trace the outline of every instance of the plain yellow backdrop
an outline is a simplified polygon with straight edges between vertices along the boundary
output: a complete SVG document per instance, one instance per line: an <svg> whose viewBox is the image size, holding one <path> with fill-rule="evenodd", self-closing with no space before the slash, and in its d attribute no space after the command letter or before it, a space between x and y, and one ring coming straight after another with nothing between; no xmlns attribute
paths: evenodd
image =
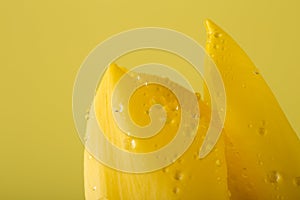
<svg viewBox="0 0 300 200"><path fill-rule="evenodd" d="M247 1L233 0L187 0L183 1L171 0L134 1L110 0L89 0L85 1L69 0L36 1L32 0L22 1L2 1L0 8L0 61L1 65L0 80L1 97L0 102L1 131L0 148L0 199L11 200L19 199L42 200L80 200L84 199L83 180L83 148L78 137L73 123L71 106L72 98L72 88L76 73L85 57L100 42L112 35L128 29L147 26L157 26L175 29L192 37L204 45L205 40L204 19L210 18L232 35L253 60L271 87L295 129L300 133L300 95L299 91L300 79L299 52L300 36L300 5L297 0L275 1L252 0Z"/></svg>

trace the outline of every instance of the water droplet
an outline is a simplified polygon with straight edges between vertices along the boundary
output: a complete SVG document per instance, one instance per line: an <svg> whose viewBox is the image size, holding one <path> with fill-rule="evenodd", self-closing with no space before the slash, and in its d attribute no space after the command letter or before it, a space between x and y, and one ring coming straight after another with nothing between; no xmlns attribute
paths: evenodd
<svg viewBox="0 0 300 200"><path fill-rule="evenodd" d="M266 181L272 183L278 183L280 181L281 177L280 173L276 171L272 171L268 173L267 176Z"/></svg>
<svg viewBox="0 0 300 200"><path fill-rule="evenodd" d="M183 179L183 173L182 173L179 171L177 171L174 176L174 179L179 181Z"/></svg>
<svg viewBox="0 0 300 200"><path fill-rule="evenodd" d="M184 160L182 157L178 159L178 163L183 163L183 159Z"/></svg>
<svg viewBox="0 0 300 200"><path fill-rule="evenodd" d="M148 82L145 82L145 86L148 86Z"/></svg>
<svg viewBox="0 0 300 200"><path fill-rule="evenodd" d="M135 149L136 145L136 143L134 139L132 139L130 143L132 149Z"/></svg>
<svg viewBox="0 0 300 200"><path fill-rule="evenodd" d="M175 118L174 120L173 118L170 122L171 124L175 124L176 122Z"/></svg>
<svg viewBox="0 0 300 200"><path fill-rule="evenodd" d="M174 189L173 187L173 192L174 194L178 194L180 191L181 190L177 187L175 187Z"/></svg>
<svg viewBox="0 0 300 200"><path fill-rule="evenodd" d="M89 108L86 110L85 119L88 120L89 120L90 109Z"/></svg>
<svg viewBox="0 0 300 200"><path fill-rule="evenodd" d="M248 174L243 173L242 172L242 177L245 178L249 177L246 175Z"/></svg>
<svg viewBox="0 0 300 200"><path fill-rule="evenodd" d="M196 113L192 115L193 119L199 119L200 117L200 113Z"/></svg>
<svg viewBox="0 0 300 200"><path fill-rule="evenodd" d="M241 175L243 178L247 178L248 177L247 172L247 167L246 169L244 166L243 171Z"/></svg>
<svg viewBox="0 0 300 200"><path fill-rule="evenodd" d="M138 80L140 80L140 76L138 74L136 78Z"/></svg>
<svg viewBox="0 0 300 200"><path fill-rule="evenodd" d="M91 159L92 159L92 156L90 154L88 158Z"/></svg>
<svg viewBox="0 0 300 200"><path fill-rule="evenodd" d="M85 135L84 138L84 142L87 142L89 139L89 135Z"/></svg>
<svg viewBox="0 0 300 200"><path fill-rule="evenodd" d="M217 38L221 37L222 35L222 34L217 32L217 33L214 34L214 37Z"/></svg>
<svg viewBox="0 0 300 200"><path fill-rule="evenodd" d="M295 185L296 186L300 187L300 175L299 177L295 177L293 181Z"/></svg>
<svg viewBox="0 0 300 200"><path fill-rule="evenodd" d="M193 157L195 160L199 160L199 152L195 152L193 155Z"/></svg>
<svg viewBox="0 0 300 200"><path fill-rule="evenodd" d="M244 84L242 84L242 88L246 88L246 85Z"/></svg>
<svg viewBox="0 0 300 200"><path fill-rule="evenodd" d="M213 45L214 50L215 49L218 49L219 47L219 45Z"/></svg>
<svg viewBox="0 0 300 200"><path fill-rule="evenodd" d="M169 169L166 167L161 170L165 173L169 172Z"/></svg>
<svg viewBox="0 0 300 200"><path fill-rule="evenodd" d="M258 129L258 133L263 136L264 135L265 135L267 131L266 128L262 127L261 127Z"/></svg>
<svg viewBox="0 0 300 200"><path fill-rule="evenodd" d="M216 164L217 166L221 166L221 164L220 160L216 160Z"/></svg>
<svg viewBox="0 0 300 200"><path fill-rule="evenodd" d="M217 177L217 181L221 181L221 177Z"/></svg>
<svg viewBox="0 0 300 200"><path fill-rule="evenodd" d="M252 128L254 126L251 124L252 123L248 124L248 128Z"/></svg>
<svg viewBox="0 0 300 200"><path fill-rule="evenodd" d="M263 163L260 159L258 162L259 165L263 165Z"/></svg>
<svg viewBox="0 0 300 200"><path fill-rule="evenodd" d="M255 69L254 74L259 75L260 74L258 70L256 70Z"/></svg>
<svg viewBox="0 0 300 200"><path fill-rule="evenodd" d="M123 112L123 104L119 104L118 108L115 109L115 112Z"/></svg>
<svg viewBox="0 0 300 200"><path fill-rule="evenodd" d="M123 141L123 146L126 150L135 149L132 147L135 147L136 143L135 145L135 140L133 143L133 139L127 137L127 139L126 137ZM128 133L127 134L128 136Z"/></svg>
<svg viewBox="0 0 300 200"><path fill-rule="evenodd" d="M97 187L95 186L93 186L92 190L95 191L96 191Z"/></svg>

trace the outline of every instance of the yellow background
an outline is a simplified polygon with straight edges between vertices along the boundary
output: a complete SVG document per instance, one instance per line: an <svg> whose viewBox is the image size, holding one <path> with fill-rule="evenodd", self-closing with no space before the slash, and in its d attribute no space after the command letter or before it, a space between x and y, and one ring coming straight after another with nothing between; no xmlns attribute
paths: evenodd
<svg viewBox="0 0 300 200"><path fill-rule="evenodd" d="M26 199L35 200L42 199L71 200L84 199L83 190L83 147L80 142L73 124L71 104L72 100L72 88L76 73L85 57L100 42L112 35L128 29L146 26L160 26L174 29L189 35L204 45L205 37L203 22L204 18L210 18L232 35L253 60L271 87L295 129L300 133L300 96L299 91L300 77L299 54L300 38L299 11L300 5L297 0L275 1L263 1L259 0L243 1L238 0L180 1L170 0L132 1L100 0L78 1L63 0L41 1L29 0L25 1L2 1L0 5L0 43L1 47L0 58L1 67L0 80L1 97L0 104L1 129L0 152L0 199L12 200L17 199Z"/></svg>

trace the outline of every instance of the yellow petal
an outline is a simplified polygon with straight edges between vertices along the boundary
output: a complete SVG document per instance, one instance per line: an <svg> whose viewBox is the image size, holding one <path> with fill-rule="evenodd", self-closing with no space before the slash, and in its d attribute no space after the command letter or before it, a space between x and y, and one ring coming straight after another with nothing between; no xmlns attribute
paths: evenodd
<svg viewBox="0 0 300 200"><path fill-rule="evenodd" d="M300 199L300 142L296 134L293 130L270 89L260 73L246 54L231 37L215 24L211 20L206 20L207 36L208 34L206 49L217 65L224 81L227 98L227 112L225 125L226 145L226 157L228 169L228 182L233 200L259 199L263 200L278 199L289 199L293 200Z"/></svg>
<svg viewBox="0 0 300 200"><path fill-rule="evenodd" d="M102 199L109 199L116 200L120 199L127 200L148 200L197 199L211 200L228 199L227 176L224 148L224 142L222 136L212 152L204 159L198 159L199 150L203 141L207 129L207 125L210 118L210 112L203 102L198 98L201 111L200 125L195 139L190 147L176 162L165 168L150 173L138 174L126 173L112 169L102 164L92 157L92 155L85 151L84 164L85 196L87 200ZM154 147L158 149L167 143L173 137L177 127L180 122L180 112L173 109L179 105L175 96L167 89L160 85L150 84L146 87L141 87L135 92L131 98L129 106L131 116L140 126L149 123L148 109L154 103L161 103L167 111L169 119L159 134L149 139L149 141L139 140L126 135L117 127L112 117L111 104L112 91L117 82L126 71L116 65L112 65L108 69L103 78L100 84L97 92L95 105L97 118L110 142L127 151L138 152L146 152L153 151ZM189 91L178 85L176 87L188 96ZM152 79L162 79L152 75ZM134 146L130 145L132 140L135 140ZM144 93L148 95L146 99ZM105 152L109 154L112 152Z"/></svg>

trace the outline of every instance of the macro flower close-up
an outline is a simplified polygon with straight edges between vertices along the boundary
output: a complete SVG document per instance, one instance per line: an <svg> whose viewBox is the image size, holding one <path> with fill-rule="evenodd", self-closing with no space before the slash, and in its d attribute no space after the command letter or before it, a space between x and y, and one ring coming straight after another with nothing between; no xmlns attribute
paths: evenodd
<svg viewBox="0 0 300 200"><path fill-rule="evenodd" d="M300 200L300 70L298 57L300 42L300 2L293 0L244 0L214 0L162 0L143 1L135 0L98 0L80 1L60 0L44 1L32 0L20 1L2 2L0 8L0 56L0 88L3 93L0 99L1 132L0 171L0 200L184 200Z"/></svg>

